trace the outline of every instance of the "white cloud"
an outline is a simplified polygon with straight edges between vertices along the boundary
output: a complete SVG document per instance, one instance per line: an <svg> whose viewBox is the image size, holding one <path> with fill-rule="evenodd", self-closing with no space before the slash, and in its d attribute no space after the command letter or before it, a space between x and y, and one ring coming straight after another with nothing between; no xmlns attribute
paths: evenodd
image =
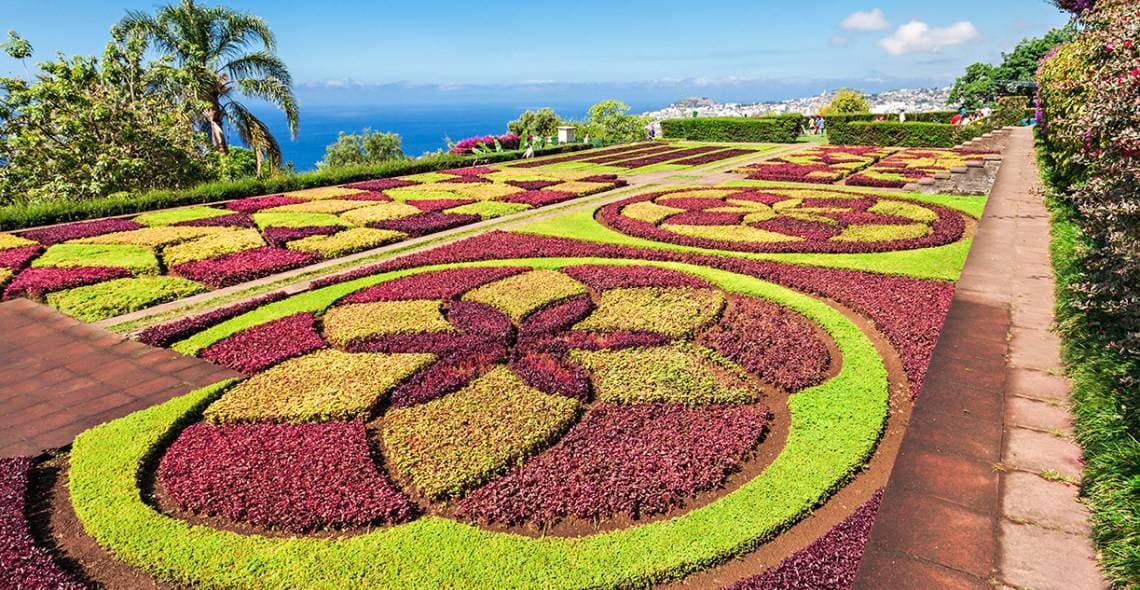
<svg viewBox="0 0 1140 590"><path fill-rule="evenodd" d="M877 7L871 10L863 12L855 12L847 16L840 25L842 29L854 31L882 31L889 28L890 24L887 20L883 11Z"/></svg>
<svg viewBox="0 0 1140 590"><path fill-rule="evenodd" d="M899 27L893 34L880 40L879 45L890 55L900 55L918 53L935 53L946 47L974 41L981 36L974 24L968 21L961 21L944 28L932 27L923 21L912 21Z"/></svg>
<svg viewBox="0 0 1140 590"><path fill-rule="evenodd" d="M851 40L847 37L838 35L832 37L831 41L831 45L839 47L840 46L845 46L849 44Z"/></svg>

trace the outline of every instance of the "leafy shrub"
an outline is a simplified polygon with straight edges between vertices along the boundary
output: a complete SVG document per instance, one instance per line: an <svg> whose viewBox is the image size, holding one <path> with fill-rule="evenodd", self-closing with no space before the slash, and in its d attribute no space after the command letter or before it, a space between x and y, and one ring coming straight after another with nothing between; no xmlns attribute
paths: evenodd
<svg viewBox="0 0 1140 590"><path fill-rule="evenodd" d="M739 117L714 117L665 120L661 122L663 135L668 138L698 141L768 143L794 143L799 137L802 117L795 115L776 117L751 118Z"/></svg>
<svg viewBox="0 0 1140 590"><path fill-rule="evenodd" d="M354 166L363 166L380 164L386 162L406 159L401 146L402 141L400 135L393 133L385 133L365 128L360 134L347 134L341 131L336 142L326 147L324 158L317 165L318 169L333 169Z"/></svg>

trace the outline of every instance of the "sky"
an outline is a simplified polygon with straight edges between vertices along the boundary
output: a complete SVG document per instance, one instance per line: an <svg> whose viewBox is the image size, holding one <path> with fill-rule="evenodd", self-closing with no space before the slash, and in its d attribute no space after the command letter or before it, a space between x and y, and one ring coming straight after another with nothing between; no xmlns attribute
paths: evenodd
<svg viewBox="0 0 1140 590"><path fill-rule="evenodd" d="M731 102L788 98L847 85L870 91L948 84L971 62L997 60L1021 38L1039 35L1066 22L1066 17L1044 0L957 0L953 2L886 0L705 0L701 2L671 2L667 0L577 0L565 2L327 0L321 3L274 0L228 0L227 5L263 16L278 36L278 51L292 70L299 96L310 104L356 104L394 100L451 101L474 100L491 102L506 95L568 99L611 93L630 102L664 100L699 94ZM157 0L4 0L0 29L14 29L33 44L40 60L58 52L99 55L108 38L108 30L129 9L152 11L162 3ZM0 60L0 73L22 75L23 66L4 55Z"/></svg>

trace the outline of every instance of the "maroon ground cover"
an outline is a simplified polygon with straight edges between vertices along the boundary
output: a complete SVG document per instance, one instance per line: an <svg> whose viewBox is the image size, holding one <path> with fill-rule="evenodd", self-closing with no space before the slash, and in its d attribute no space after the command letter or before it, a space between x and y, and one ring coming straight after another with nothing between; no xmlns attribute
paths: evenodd
<svg viewBox="0 0 1140 590"><path fill-rule="evenodd" d="M321 258L314 254L270 247L263 247L240 252L216 258L186 263L174 267L170 270L176 275L203 283L214 288L221 288L257 279L317 262Z"/></svg>
<svg viewBox="0 0 1140 590"><path fill-rule="evenodd" d="M294 532L306 532L319 529L405 522L417 514L415 506L377 469L370 452L367 433L362 422L335 422L318 424L191 425L182 432L162 458L157 473L163 489L180 509L204 515L216 515L258 526Z"/></svg>
<svg viewBox="0 0 1140 590"><path fill-rule="evenodd" d="M646 404L631 406L601 404L589 412L558 444L507 475L480 488L459 503L459 515L483 522L552 524L568 516L591 519L623 514L635 518L680 508L694 493L719 487L729 475L739 469L743 459L761 441L767 429L768 418L766 410L752 406L709 406L694 408L665 404Z"/></svg>
<svg viewBox="0 0 1140 590"><path fill-rule="evenodd" d="M0 268L5 268L13 270L20 270L38 256L42 250L40 246L29 246L0 250Z"/></svg>
<svg viewBox="0 0 1140 590"><path fill-rule="evenodd" d="M416 237L455 228L479 222L483 219L479 215L471 214L459 214L436 212L426 212L422 214L381 222L372 225L377 228L399 231Z"/></svg>
<svg viewBox="0 0 1140 590"><path fill-rule="evenodd" d="M16 590L27 589L81 590L88 587L59 566L53 559L48 549L37 545L26 520L26 499L29 482L29 473L33 463L30 458L0 458L0 586Z"/></svg>
<svg viewBox="0 0 1140 590"><path fill-rule="evenodd" d="M139 341L152 346L161 347L167 347L194 334L225 321L261 307L266 304L281 300L289 295L284 292L276 292L243 302L194 316L150 327L139 333L136 337Z"/></svg>
<svg viewBox="0 0 1140 590"><path fill-rule="evenodd" d="M741 149L730 149L713 153L698 156L686 159L670 162L671 164L687 166L697 166L747 155L757 153L753 150Z"/></svg>
<svg viewBox="0 0 1140 590"><path fill-rule="evenodd" d="M133 221L122 219L105 219L93 221L80 222L45 228L25 231L17 235L36 241L46 246L71 240L92 237L117 232L138 229L144 226Z"/></svg>
<svg viewBox="0 0 1140 590"><path fill-rule="evenodd" d="M738 363L751 373L771 384L791 392L822 383L827 373L831 359L827 346L817 337L812 323L801 315L780 306L753 297L733 297L730 306L719 323L701 336L699 341Z"/></svg>
<svg viewBox="0 0 1140 590"><path fill-rule="evenodd" d="M335 226L317 226L296 228L284 227L269 227L262 231L267 242L272 246L278 248L284 248L289 242L316 235L331 235L346 229L342 226L333 225Z"/></svg>
<svg viewBox="0 0 1140 590"><path fill-rule="evenodd" d="M226 204L226 208L243 213L248 214L271 208L282 206L304 203L305 201L301 199L276 195L252 197L232 201Z"/></svg>
<svg viewBox="0 0 1140 590"><path fill-rule="evenodd" d="M737 582L726 590L849 590L854 582L862 558L882 499L881 489L870 500L861 506L849 517L831 529L828 533L805 548L784 559L781 563L761 574Z"/></svg>
<svg viewBox="0 0 1140 590"><path fill-rule="evenodd" d="M316 317L310 313L300 313L250 328L211 345L200 352L199 357L246 374L254 374L281 362L324 348L325 343L316 328Z"/></svg>
<svg viewBox="0 0 1140 590"><path fill-rule="evenodd" d="M115 267L50 267L46 268L30 268L19 274L4 291L4 298L26 297L42 301L48 293L131 276L131 272L127 269Z"/></svg>

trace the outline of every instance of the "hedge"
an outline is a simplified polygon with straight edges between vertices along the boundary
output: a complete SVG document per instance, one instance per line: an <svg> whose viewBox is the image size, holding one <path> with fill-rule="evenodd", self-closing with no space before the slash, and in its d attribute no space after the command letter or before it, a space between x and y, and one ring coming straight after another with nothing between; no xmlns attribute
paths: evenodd
<svg viewBox="0 0 1140 590"><path fill-rule="evenodd" d="M753 118L743 117L714 117L665 120L661 122L663 134L666 138L718 142L787 143L794 143L799 137L803 119L800 115L784 115L786 116Z"/></svg>
<svg viewBox="0 0 1140 590"><path fill-rule="evenodd" d="M832 144L843 145L863 145L948 148L953 147L991 130L990 126L979 124L964 126L957 126L948 124L921 122L889 122L858 121L846 123L829 123L829 137Z"/></svg>
<svg viewBox="0 0 1140 590"><path fill-rule="evenodd" d="M437 155L411 160L392 161L369 166L358 166L293 174L284 174L263 178L247 178L234 181L205 183L188 189L164 190L153 190L142 193L117 193L96 199L80 201L57 201L17 204L0 207L0 231L13 230L45 225L135 213L194 204L208 203L374 179L415 174L488 163L502 162L517 159L522 152L513 151L461 156L448 154ZM593 146L581 143L536 150L536 155L547 155L582 150Z"/></svg>

